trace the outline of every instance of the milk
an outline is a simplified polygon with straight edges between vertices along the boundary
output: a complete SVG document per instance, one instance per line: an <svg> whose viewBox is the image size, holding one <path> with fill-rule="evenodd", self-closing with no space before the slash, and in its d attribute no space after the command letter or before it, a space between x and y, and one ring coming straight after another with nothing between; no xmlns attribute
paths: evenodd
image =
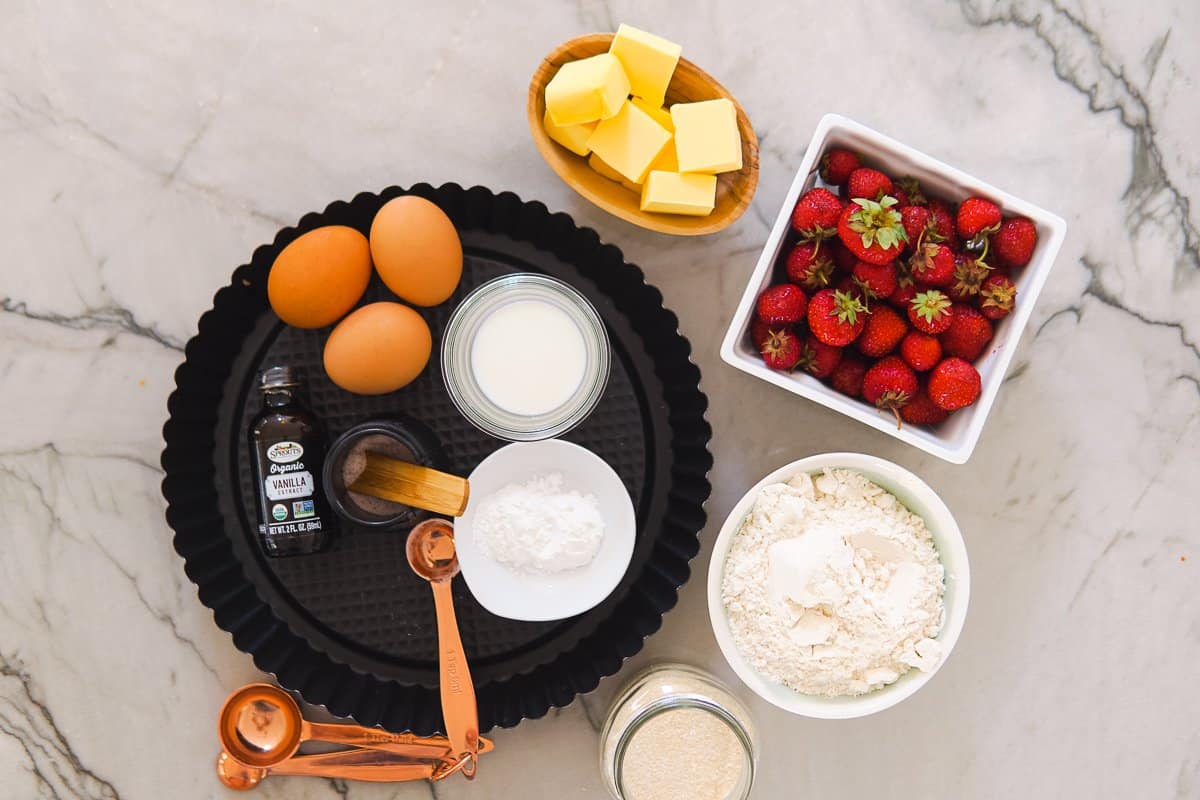
<svg viewBox="0 0 1200 800"><path fill-rule="evenodd" d="M478 386L493 403L514 415L535 416L553 411L568 401L579 387L585 374L586 348L584 336L572 318L557 306L540 300L520 300L501 306L487 316L480 325L472 343L471 368Z"/></svg>

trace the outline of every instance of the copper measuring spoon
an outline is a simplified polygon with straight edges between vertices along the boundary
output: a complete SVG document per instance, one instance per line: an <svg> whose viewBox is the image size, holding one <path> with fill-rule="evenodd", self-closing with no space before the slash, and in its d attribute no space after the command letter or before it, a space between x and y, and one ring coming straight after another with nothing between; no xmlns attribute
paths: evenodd
<svg viewBox="0 0 1200 800"><path fill-rule="evenodd" d="M398 756L379 751L357 748L350 750L292 757L272 767L250 767L240 763L224 749L217 759L217 774L224 785L234 790L247 790L255 788L262 780L272 774L288 776L314 776L362 781L389 782L432 779L436 770L434 761L406 761Z"/></svg>
<svg viewBox="0 0 1200 800"><path fill-rule="evenodd" d="M291 696L277 686L256 682L237 689L226 699L218 718L218 734L223 750L217 769L223 780L233 775L230 760L252 771L249 777L233 777L234 782L251 781L242 788L252 788L270 771L282 774L316 774L365 780L361 773L372 772L381 766L430 767L430 775L412 773L410 777L374 778L378 780L403 780L452 774L456 765L450 740L441 736L421 737L410 734L396 734L359 725L311 722L303 718L299 706ZM351 746L357 749L309 756L294 756L302 743L313 740ZM480 739L480 753L493 749L490 740ZM334 767L354 768L354 775L331 772ZM305 769L304 773L286 772L293 769Z"/></svg>
<svg viewBox="0 0 1200 800"><path fill-rule="evenodd" d="M414 527L407 538L406 553L409 564L417 575L429 581L433 592L437 622L439 651L439 688L447 735L464 777L471 779L475 777L480 746L476 698L457 623L451 590L451 580L459 571L453 534L453 524L446 520L434 518L423 522Z"/></svg>

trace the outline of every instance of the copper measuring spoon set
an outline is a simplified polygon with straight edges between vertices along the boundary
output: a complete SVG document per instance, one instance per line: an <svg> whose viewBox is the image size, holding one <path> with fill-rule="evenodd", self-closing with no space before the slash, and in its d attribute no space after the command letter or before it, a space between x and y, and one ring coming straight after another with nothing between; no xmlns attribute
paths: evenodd
<svg viewBox="0 0 1200 800"><path fill-rule="evenodd" d="M312 722L304 719L296 701L282 689L266 683L248 684L230 694L219 714L218 731L222 749L216 765L219 778L229 789L252 789L270 774L323 777L382 782L417 780L439 781L460 771L468 780L475 777L479 755L494 749L491 741L479 736L475 693L456 620L449 583L459 570L450 521L432 518L412 528L405 547L409 565L417 575L430 582L434 596L439 646L439 685L447 736L421 736L388 733L379 729L350 724ZM301 744L310 741L342 745L348 748L324 753L297 755Z"/></svg>

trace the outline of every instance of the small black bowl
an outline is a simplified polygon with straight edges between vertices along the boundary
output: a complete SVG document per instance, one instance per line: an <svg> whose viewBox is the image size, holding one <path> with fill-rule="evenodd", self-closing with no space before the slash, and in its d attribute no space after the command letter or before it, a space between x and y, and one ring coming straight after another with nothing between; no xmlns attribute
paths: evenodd
<svg viewBox="0 0 1200 800"><path fill-rule="evenodd" d="M343 477L343 465L359 443L370 437L382 437L390 441L395 449L392 453L385 453L395 458L435 469L442 469L446 459L439 440L428 426L410 417L399 415L391 418L370 420L351 427L335 440L327 454L323 469L323 485L328 501L336 514L352 524L375 530L388 530L410 527L428 515L424 510L383 501L378 503L399 507L397 511L375 510L357 501L347 489Z"/></svg>

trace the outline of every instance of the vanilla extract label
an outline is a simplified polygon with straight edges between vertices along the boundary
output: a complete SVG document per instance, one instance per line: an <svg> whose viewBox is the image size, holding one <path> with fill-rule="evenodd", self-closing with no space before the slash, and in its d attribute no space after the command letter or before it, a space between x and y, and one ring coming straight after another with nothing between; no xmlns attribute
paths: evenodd
<svg viewBox="0 0 1200 800"><path fill-rule="evenodd" d="M264 488L267 498L273 501L312 496L314 492L314 479L312 473L307 471L268 475L264 479Z"/></svg>

